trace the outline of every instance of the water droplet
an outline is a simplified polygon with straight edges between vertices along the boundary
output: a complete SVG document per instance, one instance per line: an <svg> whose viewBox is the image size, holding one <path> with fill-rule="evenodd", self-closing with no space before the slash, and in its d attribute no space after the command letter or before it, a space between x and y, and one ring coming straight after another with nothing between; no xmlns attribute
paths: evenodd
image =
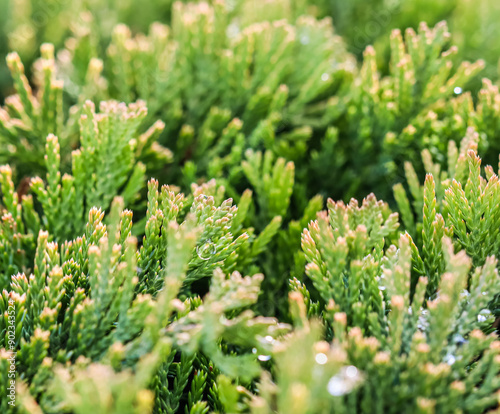
<svg viewBox="0 0 500 414"><path fill-rule="evenodd" d="M259 340L263 345L264 347L268 347L276 342L276 340L270 335L268 335L263 338L260 338Z"/></svg>
<svg viewBox="0 0 500 414"><path fill-rule="evenodd" d="M347 377L352 378L353 378L357 377L358 373L358 369L354 366L351 365L346 368L346 373Z"/></svg>
<svg viewBox="0 0 500 414"><path fill-rule="evenodd" d="M258 360L263 362L268 361L272 358L271 357L270 355L259 355L257 358Z"/></svg>
<svg viewBox="0 0 500 414"><path fill-rule="evenodd" d="M444 359L444 360L447 364L451 366L452 365L456 362L456 357L451 354L447 354Z"/></svg>
<svg viewBox="0 0 500 414"><path fill-rule="evenodd" d="M459 334L455 334L452 339L453 343L454 343L459 346L460 346L468 342L463 336Z"/></svg>
<svg viewBox="0 0 500 414"><path fill-rule="evenodd" d="M409 306L408 309L408 313L409 315L413 315L413 311L411 306Z"/></svg>
<svg viewBox="0 0 500 414"><path fill-rule="evenodd" d="M257 352L257 348L253 348L252 351L252 353L256 354Z"/></svg>
<svg viewBox="0 0 500 414"><path fill-rule="evenodd" d="M428 318L428 310L420 308L420 314L418 317L417 328L421 331L425 331L427 330L429 325Z"/></svg>
<svg viewBox="0 0 500 414"><path fill-rule="evenodd" d="M321 76L321 80L326 82L327 81L330 79L330 75L327 73L323 73Z"/></svg>
<svg viewBox="0 0 500 414"><path fill-rule="evenodd" d="M482 295L485 296L487 295L487 292L482 292Z"/></svg>
<svg viewBox="0 0 500 414"><path fill-rule="evenodd" d="M216 247L214 243L209 239L207 242L200 246L197 246L196 250L199 258L202 260L209 260L211 256L215 254L216 252Z"/></svg>
<svg viewBox="0 0 500 414"><path fill-rule="evenodd" d="M386 289L386 287L384 286L379 286L379 290L381 291L385 291Z"/></svg>
<svg viewBox="0 0 500 414"><path fill-rule="evenodd" d="M333 376L329 381L327 387L329 393L333 396L341 396L349 392L349 388L346 383L342 378L338 376Z"/></svg>
<svg viewBox="0 0 500 414"><path fill-rule="evenodd" d="M457 95L461 94L462 92L462 88L458 87L455 87L454 89L454 93Z"/></svg>
<svg viewBox="0 0 500 414"><path fill-rule="evenodd" d="M326 363L328 359L326 354L322 353L318 353L317 355L316 353L315 359L318 364L322 365L326 364Z"/></svg>
<svg viewBox="0 0 500 414"><path fill-rule="evenodd" d="M308 36L304 34L305 35L300 36L300 43L304 45L310 44L309 43L309 36Z"/></svg>
<svg viewBox="0 0 500 414"><path fill-rule="evenodd" d="M228 38L235 38L240 32L240 28L237 24L233 23L232 23L227 26L226 34Z"/></svg>
<svg viewBox="0 0 500 414"><path fill-rule="evenodd" d="M484 310L481 310L477 317L478 322L483 323L481 322L486 322L491 313L492 312L487 309L482 309Z"/></svg>
<svg viewBox="0 0 500 414"><path fill-rule="evenodd" d="M327 388L328 392L333 396L340 396L344 395L352 390L362 379L357 368L353 366L349 366L347 367L343 367L335 376L331 377L328 383Z"/></svg>

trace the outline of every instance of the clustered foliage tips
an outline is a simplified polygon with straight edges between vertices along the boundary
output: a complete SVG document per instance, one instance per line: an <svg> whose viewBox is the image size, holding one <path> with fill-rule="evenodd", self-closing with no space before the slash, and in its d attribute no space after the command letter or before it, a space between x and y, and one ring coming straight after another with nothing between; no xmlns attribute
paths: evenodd
<svg viewBox="0 0 500 414"><path fill-rule="evenodd" d="M484 38L467 39L473 25L464 25L464 16L475 11L469 0L453 0L453 8L439 1L417 12L416 1L380 5L377 16L390 16L378 35L360 36L349 22L370 22L369 8L360 0L348 5L303 0L182 2L154 1L139 6L136 1L49 2L4 0L0 6L9 20L0 30L8 77L0 70L0 217L0 410L6 413L138 413L199 414L215 413L290 414L363 413L483 413L500 411L500 278L498 273L500 256L500 94ZM485 25L499 13L493 2L486 1ZM483 57L473 46L475 41L487 59L468 62L465 57ZM478 82L481 72L491 77ZM431 25L414 20L425 17Z"/></svg>

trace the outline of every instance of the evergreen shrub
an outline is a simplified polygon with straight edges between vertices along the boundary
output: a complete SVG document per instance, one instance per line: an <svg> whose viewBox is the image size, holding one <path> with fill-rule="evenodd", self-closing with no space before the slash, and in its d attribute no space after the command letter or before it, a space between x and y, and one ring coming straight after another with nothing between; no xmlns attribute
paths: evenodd
<svg viewBox="0 0 500 414"><path fill-rule="evenodd" d="M0 69L0 412L9 414L236 413L268 414L385 413L500 413L500 181L500 95L496 69L500 55L493 36L499 32L499 10L495 1L401 1L214 0L209 2L133 1L0 0L0 53L6 62Z"/></svg>

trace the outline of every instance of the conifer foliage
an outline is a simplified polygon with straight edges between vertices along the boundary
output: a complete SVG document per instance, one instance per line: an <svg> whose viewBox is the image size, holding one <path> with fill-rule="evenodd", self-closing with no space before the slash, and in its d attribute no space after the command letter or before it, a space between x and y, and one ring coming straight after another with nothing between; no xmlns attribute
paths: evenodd
<svg viewBox="0 0 500 414"><path fill-rule="evenodd" d="M445 413L478 414L500 412L500 162L500 95L487 37L463 21L473 8L468 0L453 0L453 10L438 1L417 13L419 2L373 2L381 11L371 15L360 0L348 3L300 0L128 1L50 2L5 0L0 2L0 53L5 59L0 75L0 412L10 414L169 414L250 413L254 414ZM485 0L484 26L499 14L493 3ZM372 28L373 19L382 25L377 33L360 33L359 23ZM492 79L478 79L482 71Z"/></svg>

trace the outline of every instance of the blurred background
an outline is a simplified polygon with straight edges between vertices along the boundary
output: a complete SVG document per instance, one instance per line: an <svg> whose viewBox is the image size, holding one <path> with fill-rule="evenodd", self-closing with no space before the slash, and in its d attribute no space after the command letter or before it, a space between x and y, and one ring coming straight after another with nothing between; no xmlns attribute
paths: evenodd
<svg viewBox="0 0 500 414"><path fill-rule="evenodd" d="M308 14L319 18L331 16L336 33L342 36L350 51L359 59L367 45L375 45L380 67L384 67L389 51L389 33L396 28L404 29L410 27L416 28L422 20L432 27L441 20L446 20L452 35L451 43L459 47L458 60L468 60L485 59L487 66L480 76L496 80L498 76L498 58L500 54L500 0L357 0L302 0L288 1L274 0L268 2L270 7L276 8L276 18L289 14L290 21L302 14ZM110 40L113 29L118 23L126 23L134 33L147 32L152 21L170 23L173 0L0 0L0 102L12 92L12 84L5 62L5 56L9 51L17 50L29 73L32 64L39 55L40 45L45 42L53 43L57 50L65 46L64 42L70 35L81 35L83 31L90 31L97 44L95 46L103 52ZM252 1L223 0L236 15L240 7L245 7L249 20L261 20L261 16L252 16L251 9ZM267 0L253 0L256 5ZM268 13L266 19L272 19L272 13Z"/></svg>

